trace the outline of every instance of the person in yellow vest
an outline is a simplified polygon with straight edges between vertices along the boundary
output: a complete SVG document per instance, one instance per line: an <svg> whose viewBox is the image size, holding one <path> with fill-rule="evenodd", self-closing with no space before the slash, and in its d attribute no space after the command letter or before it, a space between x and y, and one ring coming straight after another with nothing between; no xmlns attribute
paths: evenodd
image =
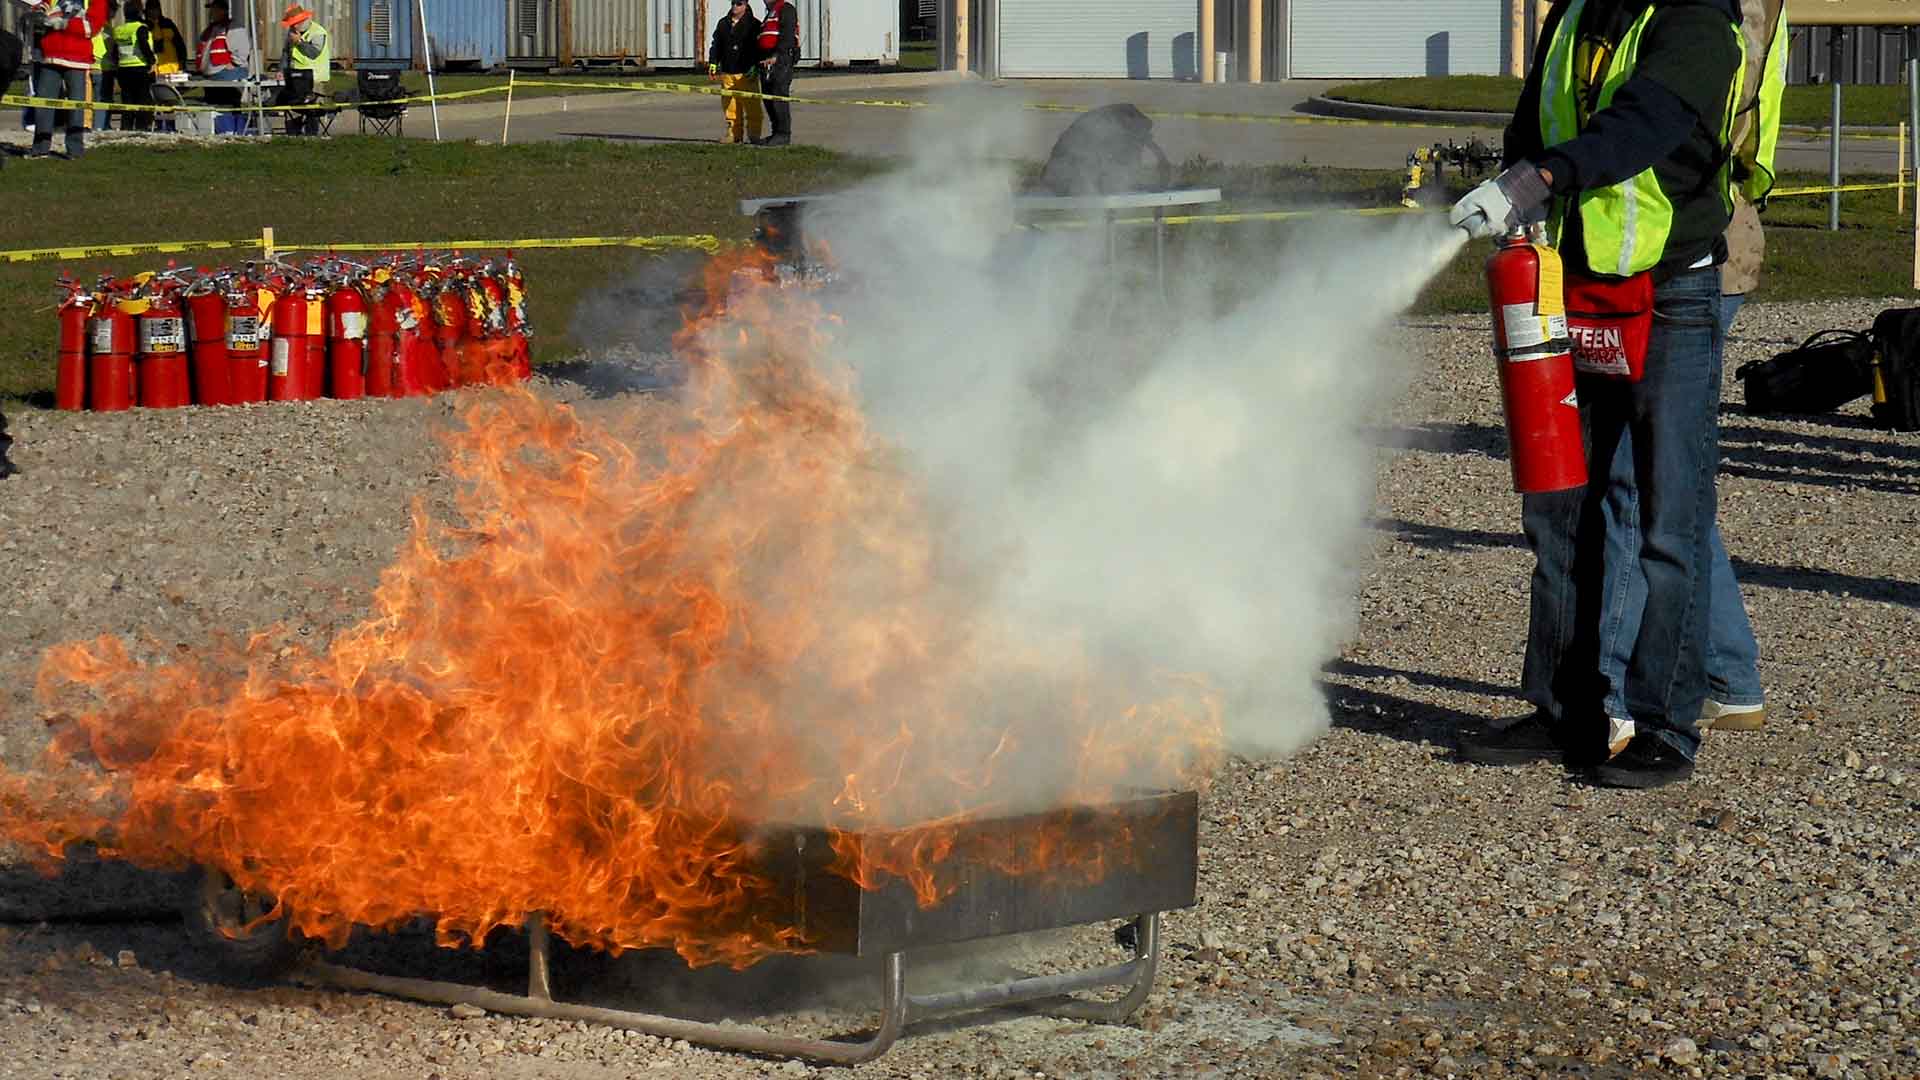
<svg viewBox="0 0 1920 1080"><path fill-rule="evenodd" d="M102 26L93 36L92 41L94 65L92 79L94 92L93 131L108 131L112 113L106 106L112 102L115 65L112 59L113 40L111 27Z"/></svg>
<svg viewBox="0 0 1920 1080"><path fill-rule="evenodd" d="M1648 304L1638 319L1647 336L1638 380L1591 369L1576 375L1576 397L1588 435L1588 485L1583 489L1522 497L1523 530L1536 556L1522 690L1537 712L1520 722L1462 743L1463 758L1494 766L1557 758L1604 786L1644 789L1691 777L1707 698L1708 630L1723 333L1721 276L1735 187L1733 132L1747 55L1738 0L1561 0L1550 11L1504 147L1508 167L1455 204L1449 219L1475 238L1496 237L1542 214L1569 278L1592 295ZM1613 689L1601 666L1603 596L1608 578L1604 514L1616 453L1630 446L1640 525L1636 555L1647 596L1623 678L1624 717L1606 715ZM1771 175L1771 145L1753 152L1757 174Z"/></svg>
<svg viewBox="0 0 1920 1080"><path fill-rule="evenodd" d="M311 103L317 88L324 89L330 78L331 49L328 32L313 12L296 3L289 3L280 23L287 32L281 59L281 69L285 82L276 103L282 105ZM287 131L290 135L319 134L317 116L311 111L293 111L288 114Z"/></svg>
<svg viewBox="0 0 1920 1080"><path fill-rule="evenodd" d="M127 105L150 106L155 55L152 46L150 29L145 22L142 0L125 0L122 23L113 30L113 51L115 55L115 76L121 103ZM153 113L146 111L124 111L121 124L123 130L147 131L152 128Z"/></svg>

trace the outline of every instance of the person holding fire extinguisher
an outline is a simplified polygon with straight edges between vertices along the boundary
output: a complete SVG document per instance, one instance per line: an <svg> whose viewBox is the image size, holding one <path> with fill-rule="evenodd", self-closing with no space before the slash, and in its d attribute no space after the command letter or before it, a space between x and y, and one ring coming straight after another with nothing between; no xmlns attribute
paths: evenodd
<svg viewBox="0 0 1920 1080"><path fill-rule="evenodd" d="M723 91L757 91L758 40L762 24L753 14L748 0L731 0L730 11L719 20L714 29L708 57L708 77L719 82ZM727 125L726 141L732 143L759 142L763 125L762 106L759 98L728 94L722 98Z"/></svg>
<svg viewBox="0 0 1920 1080"><path fill-rule="evenodd" d="M1577 402L1587 434L1587 485L1522 497L1523 530L1536 557L1522 685L1534 715L1463 743L1466 760L1495 766L1558 758L1604 786L1649 789L1691 777L1700 741L1697 721L1707 698L1706 660L1722 352L1720 268L1732 205L1732 129L1746 52L1737 0L1556 0L1543 25L1537 52L1505 141L1506 171L1470 191L1451 210L1450 220L1476 238L1497 237L1541 214L1566 267L1567 319L1575 355ZM1615 454L1625 445L1632 458L1640 527L1637 559L1647 596L1624 675L1625 716L1607 716L1608 680L1601 670L1602 595L1607 581L1604 504Z"/></svg>
<svg viewBox="0 0 1920 1080"><path fill-rule="evenodd" d="M756 140L755 145L774 147L791 145L791 105L784 98L790 95L794 68L800 57L797 8L788 0L767 0L767 9L758 38L761 92L769 96L764 104L771 123L771 134L762 140Z"/></svg>
<svg viewBox="0 0 1920 1080"><path fill-rule="evenodd" d="M1781 14L1785 0L1739 0L1747 56L1733 129L1734 212L1726 236L1728 255L1722 270L1721 326L1729 333L1747 294L1758 285L1766 242L1755 203L1764 201L1774 182L1772 147L1776 144L1787 57L1787 25ZM1729 557L1716 524L1709 537L1711 565L1706 668L1709 695L1698 721L1702 731L1758 731L1765 725L1764 693L1758 670L1759 649ZM1628 716L1620 688L1646 594L1637 559L1639 518L1630 445L1616 451L1606 505L1608 582L1603 601L1602 673L1609 678L1608 716Z"/></svg>

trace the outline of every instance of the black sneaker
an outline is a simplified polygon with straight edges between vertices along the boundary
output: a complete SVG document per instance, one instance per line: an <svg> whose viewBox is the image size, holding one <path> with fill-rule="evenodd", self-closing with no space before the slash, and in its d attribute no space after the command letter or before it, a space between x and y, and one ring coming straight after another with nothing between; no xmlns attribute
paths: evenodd
<svg viewBox="0 0 1920 1080"><path fill-rule="evenodd" d="M1594 780L1599 786L1631 789L1653 789L1689 779L1695 771L1694 762L1660 738L1650 733L1635 736L1624 752L1594 767Z"/></svg>
<svg viewBox="0 0 1920 1080"><path fill-rule="evenodd" d="M791 139L790 135L776 133L769 136L757 144L766 147L784 147L791 145Z"/></svg>
<svg viewBox="0 0 1920 1080"><path fill-rule="evenodd" d="M1459 749L1462 760L1476 764L1498 766L1518 766L1543 761L1558 761L1564 757L1565 751L1550 729L1534 714L1501 728L1495 728L1462 739Z"/></svg>

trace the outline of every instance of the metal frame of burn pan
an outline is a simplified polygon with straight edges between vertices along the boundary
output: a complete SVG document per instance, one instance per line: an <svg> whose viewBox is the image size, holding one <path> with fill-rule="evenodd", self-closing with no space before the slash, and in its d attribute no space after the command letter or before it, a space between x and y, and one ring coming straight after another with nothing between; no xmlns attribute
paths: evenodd
<svg viewBox="0 0 1920 1080"><path fill-rule="evenodd" d="M826 870L834 854L823 830L784 830L766 846L763 867L793 904L783 915L819 944L819 951L883 957L880 1025L863 1040L795 1038L744 1025L719 1024L555 1000L552 996L549 931L540 915L529 920L529 989L524 996L451 982L383 975L319 960L305 964L295 976L302 982L450 1005L469 1004L500 1014L589 1022L722 1049L850 1066L877 1059L896 1042L908 1025L940 1015L1039 1002L1042 1015L1104 1023L1124 1023L1146 1002L1160 962L1160 912L1192 905L1197 881L1197 794L1185 791L1070 812L1065 841L1097 842L1127 835L1131 857L1091 884L1006 875L983 864L967 864L953 894L931 909L920 910L909 887L896 878L869 892ZM926 994L906 991L907 952L915 948L1126 918L1133 918L1132 958L1124 963ZM1031 834L1043 815L968 825L975 835L999 833L1002 840ZM1125 995L1111 1002L1070 999L1077 991L1126 986ZM1058 814L1043 817L1057 828Z"/></svg>

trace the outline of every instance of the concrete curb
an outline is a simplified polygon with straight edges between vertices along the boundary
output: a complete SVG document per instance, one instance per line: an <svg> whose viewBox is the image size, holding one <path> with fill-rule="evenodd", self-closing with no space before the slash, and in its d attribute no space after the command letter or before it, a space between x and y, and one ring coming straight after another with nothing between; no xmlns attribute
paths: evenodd
<svg viewBox="0 0 1920 1080"><path fill-rule="evenodd" d="M1374 120L1404 123L1430 123L1436 126L1477 126L1504 129L1511 119L1510 113L1418 109L1345 101L1314 95L1299 107L1303 112L1351 119Z"/></svg>

